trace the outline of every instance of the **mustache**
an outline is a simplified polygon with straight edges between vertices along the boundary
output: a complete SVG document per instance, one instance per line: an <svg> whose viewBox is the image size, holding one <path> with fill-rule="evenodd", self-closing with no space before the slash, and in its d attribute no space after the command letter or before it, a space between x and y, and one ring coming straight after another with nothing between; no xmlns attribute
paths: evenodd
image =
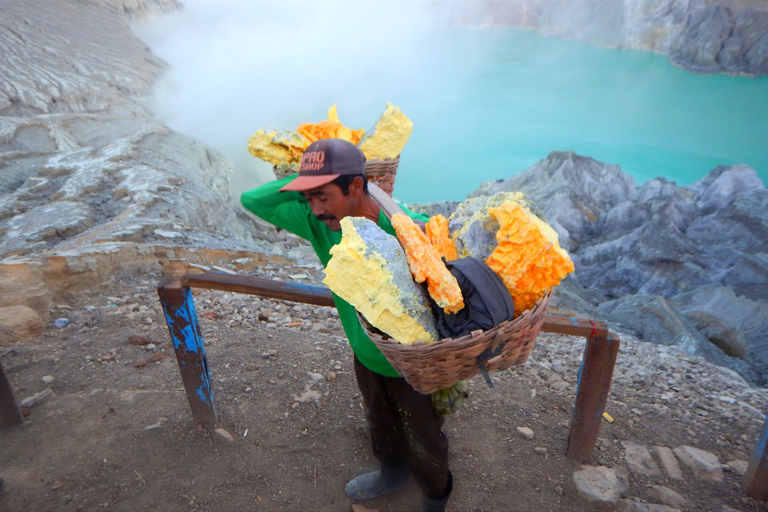
<svg viewBox="0 0 768 512"><path fill-rule="evenodd" d="M329 215L316 215L317 219L323 222L328 221L335 220L335 216Z"/></svg>

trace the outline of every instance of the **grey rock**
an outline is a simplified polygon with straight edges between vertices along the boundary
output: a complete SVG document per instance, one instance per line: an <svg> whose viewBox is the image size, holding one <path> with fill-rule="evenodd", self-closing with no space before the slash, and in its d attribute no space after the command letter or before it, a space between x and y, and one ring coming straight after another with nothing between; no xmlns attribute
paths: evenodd
<svg viewBox="0 0 768 512"><path fill-rule="evenodd" d="M655 485L650 488L650 493L658 499L658 500L667 505L674 508L683 510L691 507L691 503L683 496L674 490L664 486L659 485Z"/></svg>
<svg viewBox="0 0 768 512"><path fill-rule="evenodd" d="M625 485L616 472L614 468L610 468L603 466L583 466L583 469L574 473L573 478L579 496L591 503L605 507L616 505L622 493L626 491Z"/></svg>
<svg viewBox="0 0 768 512"><path fill-rule="evenodd" d="M621 443L625 450L624 457L629 470L633 472L645 475L659 475L661 472L657 464L655 463L647 446L641 443L630 441L622 441Z"/></svg>
<svg viewBox="0 0 768 512"><path fill-rule="evenodd" d="M674 454L691 470L696 478L712 482L722 482L724 478L721 464L717 456L709 452L689 446L681 446L673 450Z"/></svg>
<svg viewBox="0 0 768 512"><path fill-rule="evenodd" d="M740 476L745 476L748 466L748 462L744 460L734 460L732 461L728 461L726 464L730 469Z"/></svg>
<svg viewBox="0 0 768 512"><path fill-rule="evenodd" d="M659 459L667 475L674 480L684 480L683 474L675 457L674 454L670 448L662 446L654 446L653 451Z"/></svg>

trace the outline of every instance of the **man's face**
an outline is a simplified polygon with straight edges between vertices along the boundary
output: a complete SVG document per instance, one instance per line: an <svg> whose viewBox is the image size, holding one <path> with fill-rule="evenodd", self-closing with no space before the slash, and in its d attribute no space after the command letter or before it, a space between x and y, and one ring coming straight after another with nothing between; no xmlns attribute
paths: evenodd
<svg viewBox="0 0 768 512"><path fill-rule="evenodd" d="M323 222L333 231L341 231L340 220L347 216L354 215L356 209L357 203L355 195L350 188L350 194L344 195L340 187L334 183L330 183L319 187L301 192L303 196L307 201L313 213L319 220Z"/></svg>

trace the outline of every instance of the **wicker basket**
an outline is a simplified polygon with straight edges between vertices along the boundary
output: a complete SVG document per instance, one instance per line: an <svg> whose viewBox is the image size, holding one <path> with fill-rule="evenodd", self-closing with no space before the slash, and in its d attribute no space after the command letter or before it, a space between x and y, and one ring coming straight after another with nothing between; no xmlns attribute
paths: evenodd
<svg viewBox="0 0 768 512"><path fill-rule="evenodd" d="M424 394L430 394L438 390L449 387L460 380L465 380L485 371L502 370L524 363L530 354L541 329L551 296L551 291L536 302L532 309L524 312L517 318L511 321L506 321L491 329L484 331L480 330L459 338L447 338L433 344L419 343L411 345L404 345L389 337L374 328L360 315L361 323L369 336L396 370L415 389Z"/></svg>
<svg viewBox="0 0 768 512"><path fill-rule="evenodd" d="M393 191L395 179L400 157L399 156L394 159L380 160L371 160L365 162L365 174L368 180L376 184L389 195L391 196ZM273 169L275 176L279 179L296 172L290 169L278 170L276 166Z"/></svg>

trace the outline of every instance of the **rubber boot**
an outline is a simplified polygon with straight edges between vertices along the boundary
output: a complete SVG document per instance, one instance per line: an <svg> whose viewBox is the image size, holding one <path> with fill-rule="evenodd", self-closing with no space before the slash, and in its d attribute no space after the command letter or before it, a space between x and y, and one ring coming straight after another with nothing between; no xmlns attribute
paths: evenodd
<svg viewBox="0 0 768 512"><path fill-rule="evenodd" d="M361 475L350 481L346 486L345 490L348 497L356 501L367 501L385 495L401 491L407 488L412 482L412 474L410 470L391 470L385 471L380 470L373 472Z"/></svg>
<svg viewBox="0 0 768 512"><path fill-rule="evenodd" d="M425 495L423 497L422 512L445 512L448 500L452 491L453 483L453 478L450 470L448 473L448 481L445 494L441 499L432 499Z"/></svg>

